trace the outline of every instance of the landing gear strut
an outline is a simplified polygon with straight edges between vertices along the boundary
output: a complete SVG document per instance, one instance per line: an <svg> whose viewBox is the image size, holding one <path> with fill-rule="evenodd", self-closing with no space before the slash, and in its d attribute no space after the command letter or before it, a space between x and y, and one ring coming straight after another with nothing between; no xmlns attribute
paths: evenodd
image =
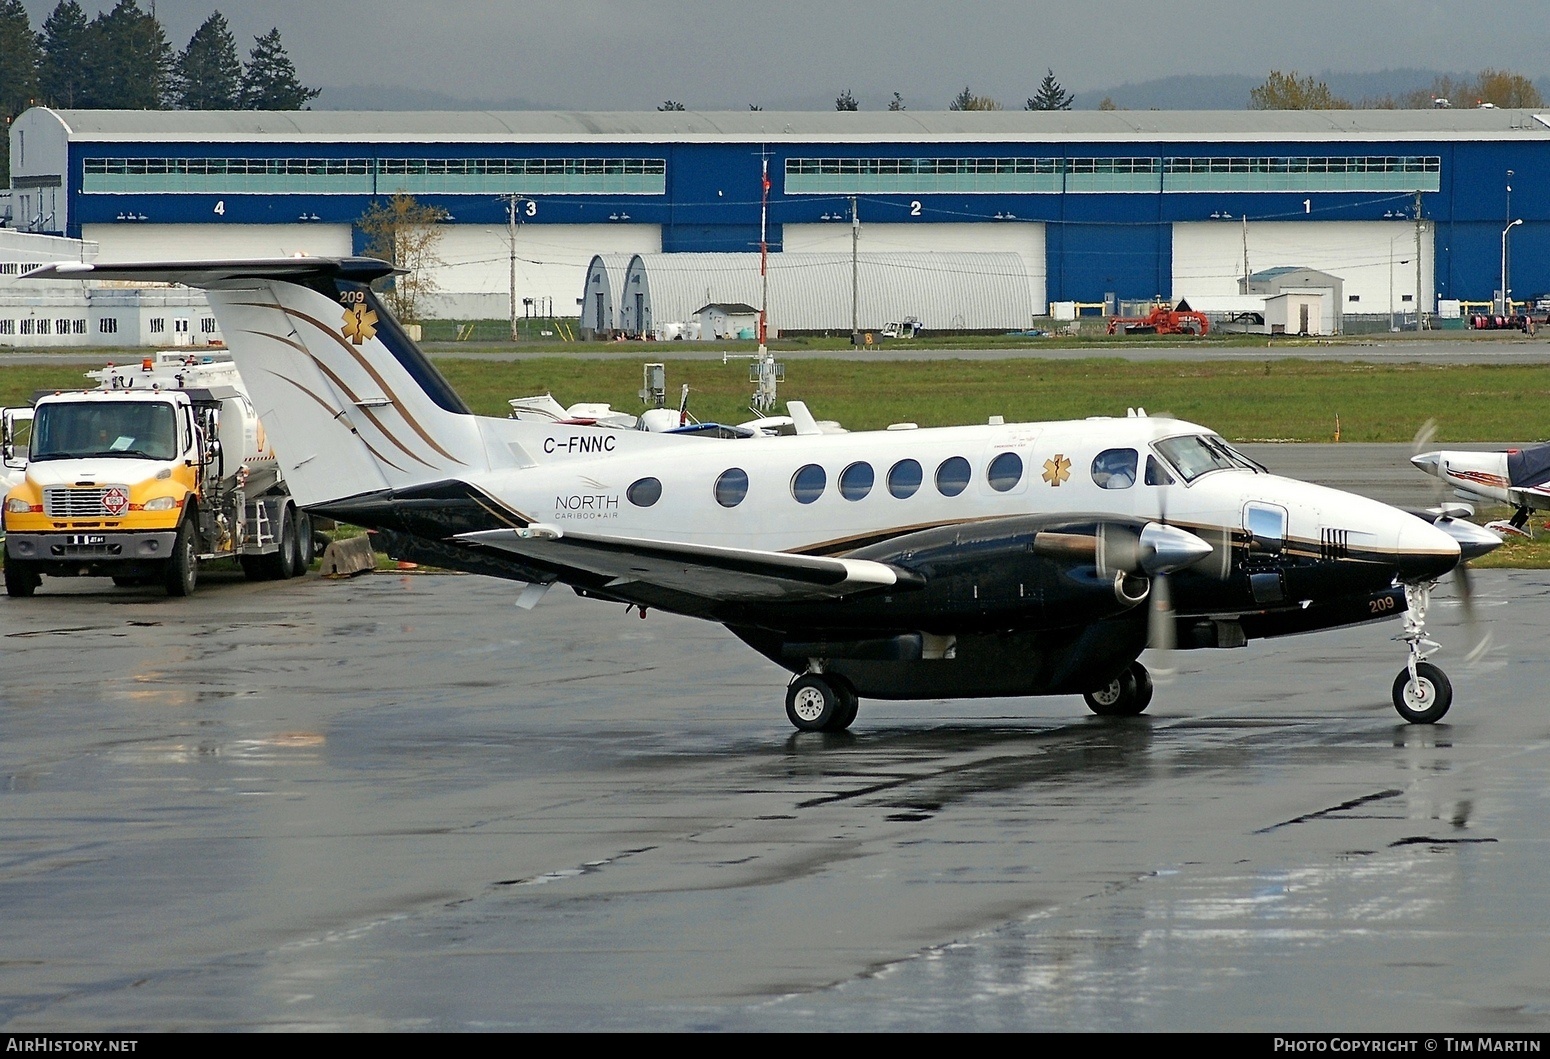
<svg viewBox="0 0 1550 1059"><path fill-rule="evenodd" d="M848 681L836 675L810 672L798 676L789 684L786 697L786 710L788 718L795 727L802 731L838 732L848 729L858 715L859 697Z"/></svg>
<svg viewBox="0 0 1550 1059"><path fill-rule="evenodd" d="M1440 720L1451 706L1452 693L1451 684L1442 669L1424 660L1439 648L1439 644L1425 637L1425 618L1435 581L1404 584L1407 608L1404 618L1404 632L1399 638L1407 643L1409 654L1407 666L1396 677L1392 690L1392 699L1395 709L1405 721L1415 724L1430 724Z"/></svg>
<svg viewBox="0 0 1550 1059"><path fill-rule="evenodd" d="M1084 699L1090 710L1098 716L1135 716L1141 714L1150 703L1153 693L1153 681L1145 667L1138 662L1133 663L1105 686L1084 694Z"/></svg>

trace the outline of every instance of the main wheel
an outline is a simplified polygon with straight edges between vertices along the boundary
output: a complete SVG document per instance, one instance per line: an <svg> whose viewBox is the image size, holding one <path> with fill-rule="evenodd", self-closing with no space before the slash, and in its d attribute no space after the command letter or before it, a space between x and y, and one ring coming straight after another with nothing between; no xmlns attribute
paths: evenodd
<svg viewBox="0 0 1550 1059"><path fill-rule="evenodd" d="M198 563L191 518L187 518L179 525L171 556L167 559L163 580L168 597L186 597L193 594L197 580L197 567Z"/></svg>
<svg viewBox="0 0 1550 1059"><path fill-rule="evenodd" d="M1144 706L1140 701L1136 678L1132 670L1127 668L1107 684L1093 691L1084 693L1084 699L1090 710L1098 716L1132 716L1140 713Z"/></svg>
<svg viewBox="0 0 1550 1059"><path fill-rule="evenodd" d="M32 564L26 561L7 558L4 564L4 578L7 596L14 598L23 598L32 596L41 583L41 576L33 569Z"/></svg>
<svg viewBox="0 0 1550 1059"><path fill-rule="evenodd" d="M794 679L788 687L786 699L786 712L791 723L801 731L818 731L831 730L833 722L841 709L841 699L834 686L822 677L814 674L803 674Z"/></svg>
<svg viewBox="0 0 1550 1059"><path fill-rule="evenodd" d="M305 511L294 510L296 548L296 575L300 576L308 571L315 557L315 548L311 518Z"/></svg>
<svg viewBox="0 0 1550 1059"><path fill-rule="evenodd" d="M1413 724L1433 724L1447 713L1451 705L1452 691L1450 681L1440 668L1428 662L1419 662L1416 668L1416 680L1412 681L1408 667L1400 671L1393 684L1392 697L1395 709L1404 720Z"/></svg>
<svg viewBox="0 0 1550 1059"><path fill-rule="evenodd" d="M1130 671L1136 682L1137 690L1137 706L1135 710L1136 715L1143 712L1149 705L1152 700L1154 692L1154 682L1148 670L1138 661L1131 664Z"/></svg>
<svg viewBox="0 0 1550 1059"><path fill-rule="evenodd" d="M834 717L826 731L843 731L848 729L857 717L859 706L859 695L846 679L832 676L831 680L840 701Z"/></svg>

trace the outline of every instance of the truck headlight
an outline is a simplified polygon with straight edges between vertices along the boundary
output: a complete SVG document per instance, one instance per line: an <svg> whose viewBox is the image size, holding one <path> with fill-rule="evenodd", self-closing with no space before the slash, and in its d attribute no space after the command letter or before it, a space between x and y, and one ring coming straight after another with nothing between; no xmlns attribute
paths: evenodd
<svg viewBox="0 0 1550 1059"><path fill-rule="evenodd" d="M170 496L160 496L147 501L143 506L143 510L148 511L165 511L174 509L177 505L177 498Z"/></svg>
<svg viewBox="0 0 1550 1059"><path fill-rule="evenodd" d="M9 513L27 513L32 510L32 506L27 499L17 497L12 497L5 500L5 511Z"/></svg>

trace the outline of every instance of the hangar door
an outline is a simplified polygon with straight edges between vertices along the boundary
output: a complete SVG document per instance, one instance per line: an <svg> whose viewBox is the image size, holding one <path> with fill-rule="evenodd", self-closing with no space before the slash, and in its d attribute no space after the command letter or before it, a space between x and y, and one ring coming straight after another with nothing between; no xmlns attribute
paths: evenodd
<svg viewBox="0 0 1550 1059"><path fill-rule="evenodd" d="M933 223L906 224L868 223L863 219L857 250L863 253L974 252L1015 252L1024 260L1033 304L1033 314L1039 317L1047 313L1047 265L1044 224L1031 222ZM783 226L783 252L849 253L851 249L851 225L847 221L819 224L787 224Z"/></svg>
<svg viewBox="0 0 1550 1059"><path fill-rule="evenodd" d="M350 225L316 224L232 225L218 224L96 224L83 226L82 239L99 243L98 262L217 260L227 258L288 257L303 254L310 256L348 256L352 253Z"/></svg>
<svg viewBox="0 0 1550 1059"><path fill-rule="evenodd" d="M1173 224L1172 295L1174 299L1238 294L1247 259L1250 273L1278 267L1307 267L1339 277L1343 283L1343 315L1415 312L1417 276L1416 227L1413 221L1333 222L1264 222L1227 220ZM1421 235L1422 312L1434 311L1433 226L1426 225Z"/></svg>
<svg viewBox="0 0 1550 1059"><path fill-rule="evenodd" d="M586 287L588 266L597 255L661 252L660 226L621 224L591 225L545 224L518 224L515 235L515 247L517 315L576 317L581 313L578 302ZM443 263L434 273L438 291L433 303L441 317L505 319L510 311L512 242L511 231L506 225L466 225L446 224L436 253ZM523 300L534 299L530 308Z"/></svg>

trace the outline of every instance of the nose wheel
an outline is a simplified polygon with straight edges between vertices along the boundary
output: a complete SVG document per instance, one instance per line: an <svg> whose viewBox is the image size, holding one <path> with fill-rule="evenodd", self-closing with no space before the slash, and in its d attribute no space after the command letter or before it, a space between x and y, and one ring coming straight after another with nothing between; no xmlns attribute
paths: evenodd
<svg viewBox="0 0 1550 1059"><path fill-rule="evenodd" d="M1450 708L1452 697L1451 682L1440 668L1424 659L1439 649L1439 644L1425 637L1425 622L1431 591L1436 581L1404 585L1407 607L1404 619L1404 631L1400 637L1407 644L1409 655L1407 666L1396 676L1392 689L1392 701L1397 712L1406 721L1413 724L1430 724L1440 720Z"/></svg>
<svg viewBox="0 0 1550 1059"><path fill-rule="evenodd" d="M1084 693L1084 700L1091 711L1098 716L1135 716L1141 714L1151 702L1154 688L1150 673L1138 662L1134 662L1107 684L1093 691Z"/></svg>
<svg viewBox="0 0 1550 1059"><path fill-rule="evenodd" d="M847 730L855 720L859 707L859 698L853 687L843 678L830 674L806 673L795 678L788 687L786 697L786 711L789 720L798 730L812 732L835 732Z"/></svg>

